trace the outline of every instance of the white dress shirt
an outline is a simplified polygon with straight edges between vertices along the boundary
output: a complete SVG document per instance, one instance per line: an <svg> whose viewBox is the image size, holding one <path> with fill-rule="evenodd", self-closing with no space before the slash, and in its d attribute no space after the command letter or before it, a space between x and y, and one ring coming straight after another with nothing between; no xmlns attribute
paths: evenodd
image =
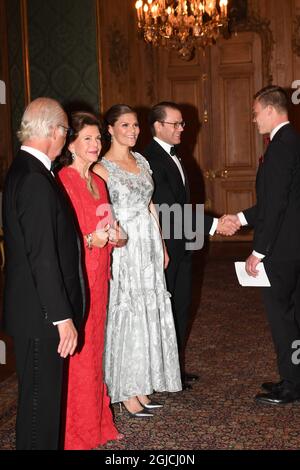
<svg viewBox="0 0 300 470"><path fill-rule="evenodd" d="M185 178L183 170L180 162L177 156L175 155L171 155L170 151L172 147L175 147L163 141L156 137L154 137L154 139L170 156L178 168L179 172L180 172L183 183L185 186Z"/></svg>

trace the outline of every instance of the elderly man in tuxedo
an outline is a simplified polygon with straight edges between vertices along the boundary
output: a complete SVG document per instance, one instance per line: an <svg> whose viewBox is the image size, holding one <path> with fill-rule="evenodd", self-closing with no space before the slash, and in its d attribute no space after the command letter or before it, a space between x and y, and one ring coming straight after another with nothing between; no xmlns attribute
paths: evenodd
<svg viewBox="0 0 300 470"><path fill-rule="evenodd" d="M280 381L275 383L266 381L262 386L266 393L259 393L256 397L256 402L276 405L288 403L300 399L300 366L294 352L299 345L300 335L300 136L288 121L288 99L284 90L280 86L268 86L257 92L254 98L253 117L259 133L270 135L270 141L264 156L260 160L256 182L257 204L234 216L227 216L230 220L254 227L253 251L246 261L246 270L250 276L256 276L258 272L257 266L262 260L272 287L263 288L264 302L276 352Z"/></svg>
<svg viewBox="0 0 300 470"><path fill-rule="evenodd" d="M77 332L75 326L81 321L84 307L84 289L80 268L80 248L73 218L67 202L51 172L51 163L59 155L64 144L68 126L67 116L58 102L48 98L38 98L29 104L24 113L18 135L22 145L8 172L5 183L3 201L4 236L6 257L4 300L4 328L14 339L17 372L19 388L16 433L16 448L24 450L57 449L59 444L60 418L63 359L74 352L77 344Z"/></svg>
<svg viewBox="0 0 300 470"><path fill-rule="evenodd" d="M181 141L181 135L185 126L180 108L174 102L161 102L153 107L150 112L149 118L153 139L144 151L144 155L148 160L153 173L155 187L153 198L154 204L171 206L178 205L182 208L182 214L189 201L189 189L188 178L183 163L177 154L177 147ZM172 305L176 329L181 365L183 388L191 388L191 383L199 378L195 375L186 373L184 369L184 352L187 339L187 330L191 300L192 268L191 250L189 252L186 237L176 237L176 220L171 220L169 237L164 238L170 259L166 272L167 287L172 296ZM231 220L215 219L208 215L204 215L204 234L212 235L217 231L226 235L232 235L237 229L236 222ZM163 235L165 222L163 217L161 221Z"/></svg>

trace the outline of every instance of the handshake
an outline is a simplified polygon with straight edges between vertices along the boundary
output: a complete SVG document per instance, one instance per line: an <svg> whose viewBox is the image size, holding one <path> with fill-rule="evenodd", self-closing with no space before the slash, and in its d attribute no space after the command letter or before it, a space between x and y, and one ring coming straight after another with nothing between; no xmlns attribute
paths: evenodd
<svg viewBox="0 0 300 470"><path fill-rule="evenodd" d="M226 214L224 215L218 219L218 225L217 223L216 233L227 236L231 236L235 234L237 230L239 230L241 226L241 223L238 216L233 214Z"/></svg>

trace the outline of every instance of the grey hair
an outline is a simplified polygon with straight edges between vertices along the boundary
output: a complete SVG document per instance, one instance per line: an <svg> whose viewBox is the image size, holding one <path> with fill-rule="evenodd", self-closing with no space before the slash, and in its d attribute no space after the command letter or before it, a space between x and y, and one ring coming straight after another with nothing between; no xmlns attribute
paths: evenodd
<svg viewBox="0 0 300 470"><path fill-rule="evenodd" d="M53 129L54 128L65 122L66 115L61 105L56 100L45 97L41 97L32 101L27 107L22 117L20 128L16 135L21 143L33 138L46 138L50 136ZM64 130L62 128L60 133L64 134Z"/></svg>

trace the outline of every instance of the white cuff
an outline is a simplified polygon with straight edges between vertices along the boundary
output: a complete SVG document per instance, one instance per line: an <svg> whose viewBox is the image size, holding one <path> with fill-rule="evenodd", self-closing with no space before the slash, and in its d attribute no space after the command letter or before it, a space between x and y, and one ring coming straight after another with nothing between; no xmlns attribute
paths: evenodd
<svg viewBox="0 0 300 470"><path fill-rule="evenodd" d="M243 212L239 212L238 214L237 212L237 217L238 217L242 226L248 225L248 223L245 217Z"/></svg>
<svg viewBox="0 0 300 470"><path fill-rule="evenodd" d="M55 322L53 322L53 326L54 324L55 326L62 323L66 322L67 321L71 319L69 318L59 321Z"/></svg>
<svg viewBox="0 0 300 470"><path fill-rule="evenodd" d="M214 235L217 228L218 222L218 218L214 218L213 221L211 228L209 232L209 235L213 236Z"/></svg>
<svg viewBox="0 0 300 470"><path fill-rule="evenodd" d="M257 252L254 250L253 249L252 253L254 256L260 259L262 259L266 256L262 254Z"/></svg>

